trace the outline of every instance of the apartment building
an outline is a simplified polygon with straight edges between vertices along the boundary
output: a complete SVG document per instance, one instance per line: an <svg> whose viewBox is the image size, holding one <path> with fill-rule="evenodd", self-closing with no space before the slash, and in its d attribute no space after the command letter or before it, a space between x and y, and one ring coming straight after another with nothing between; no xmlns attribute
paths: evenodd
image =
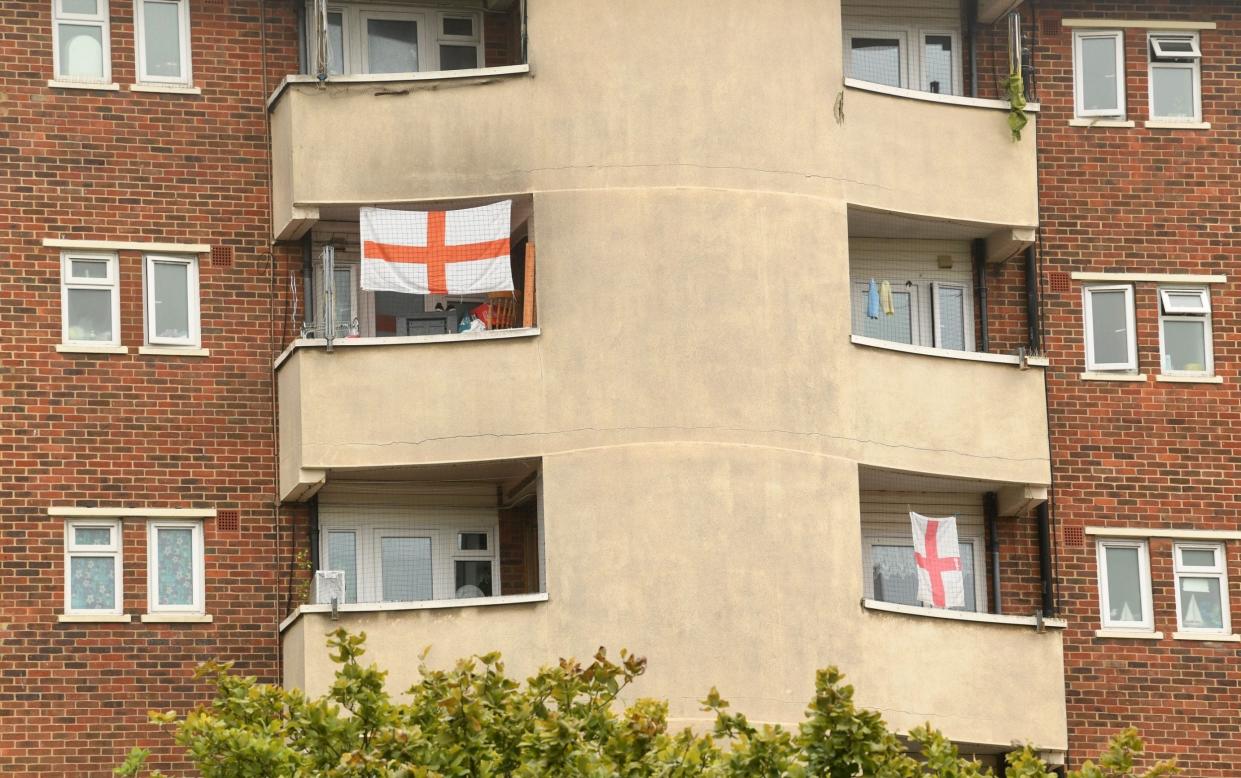
<svg viewBox="0 0 1241 778"><path fill-rule="evenodd" d="M556 657L629 647L651 660L639 693L668 699L677 724L704 722L697 700L713 685L756 721L798 722L819 667L838 663L870 705L902 732L928 721L989 762L1022 741L1059 760L1067 750L1061 621L1049 617L1054 592L1045 362L1037 354L1038 105L1031 105L1021 140L1013 140L1002 81L1020 44L998 0L694 3L557 0L365 4L346 1L300 7L301 69L289 69L270 95L273 239L301 254L302 324L277 360L280 500L308 517L301 539L316 579L309 598L279 623L284 683L320 694L332 680L325 635L339 627L368 633L368 656L388 668L396 689L416 679L415 653L429 645L431 663L498 648L518 675ZM508 210L513 291L505 296L402 292L367 284L365 231L374 206L430 226L438 212L502 205ZM966 605L954 610L918 607L909 511L959 517ZM458 331L480 305L509 311L482 331ZM884 311L870 311L871 288L884 289Z"/></svg>
<svg viewBox="0 0 1241 778"><path fill-rule="evenodd" d="M1190 776L1235 776L1241 757L1238 639L1231 615L1238 593L1236 387L1237 125L1232 107L1241 24L1241 7L1228 2L1059 2L1041 2L1028 14L1040 112L1041 251L1055 514L1059 539L1060 612L1069 624L1064 634L1070 761L1076 764L1103 744L1108 732L1129 723L1141 729L1152 757L1176 758Z"/></svg>
<svg viewBox="0 0 1241 778"><path fill-rule="evenodd" d="M294 552L290 524L275 507L277 466L271 358L278 349L288 270L271 250L265 86L296 65L295 13L290 6L256 0L7 0L0 12L0 247L0 617L0 773L9 776L108 775L131 745L152 747L157 765L174 772L186 764L168 736L147 722L148 709L185 711L209 698L211 686L193 679L194 667L208 659L232 660L239 671L274 681L280 676L276 623L285 608L288 560Z"/></svg>

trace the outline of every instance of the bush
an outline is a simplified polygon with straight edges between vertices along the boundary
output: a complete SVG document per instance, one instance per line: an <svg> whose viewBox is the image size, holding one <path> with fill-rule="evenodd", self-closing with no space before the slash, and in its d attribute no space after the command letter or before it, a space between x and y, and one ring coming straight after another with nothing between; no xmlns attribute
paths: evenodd
<svg viewBox="0 0 1241 778"><path fill-rule="evenodd" d="M617 664L601 648L588 665L564 659L521 684L506 675L498 652L461 660L448 672L420 666L422 680L409 691L407 702L394 702L385 689L386 672L361 664L365 637L338 630L328 641L339 669L327 696L311 700L299 690L264 684L231 673L228 664L203 665L199 675L214 676L217 698L180 719L174 712L152 714L152 719L175 727L175 737L205 778L327 777L336 778L542 776L647 778L802 776L904 778L931 776L962 778L993 775L990 770L960 756L955 745L927 725L909 735L922 757L916 759L876 713L855 707L852 690L836 667L820 670L805 719L795 730L779 726L753 726L712 689L702 705L716 715L713 733L669 732L667 702L642 698L620 711L613 704L619 694L645 672L646 660L622 651ZM1089 762L1072 778L1118 778L1131 776L1143 745L1134 730L1123 731L1097 765ZM1014 778L1054 778L1029 746L1009 754L1007 776ZM116 775L143 775L147 751L134 749ZM1176 772L1172 765L1162 763L1142 775L1151 778Z"/></svg>

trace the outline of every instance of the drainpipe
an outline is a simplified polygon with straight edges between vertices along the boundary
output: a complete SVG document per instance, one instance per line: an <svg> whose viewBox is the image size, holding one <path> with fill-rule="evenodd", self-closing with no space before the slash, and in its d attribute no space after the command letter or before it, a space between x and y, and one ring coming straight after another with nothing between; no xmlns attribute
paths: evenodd
<svg viewBox="0 0 1241 778"><path fill-rule="evenodd" d="M979 352L989 352L989 334L988 293L986 279L986 243L984 239L974 239L971 244L971 255L977 293L977 305L979 313L979 327L980 341Z"/></svg>
<svg viewBox="0 0 1241 778"><path fill-rule="evenodd" d="M309 556L313 571L320 570L320 534L319 515L318 496L314 495L309 502Z"/></svg>
<svg viewBox="0 0 1241 778"><path fill-rule="evenodd" d="M1031 246L1025 250L1025 279L1027 302L1027 321L1029 352L1033 354L1041 354L1041 331L1037 260L1035 247Z"/></svg>
<svg viewBox="0 0 1241 778"><path fill-rule="evenodd" d="M297 30L299 74L305 74L309 72L306 32L307 23L305 5L301 2L295 2Z"/></svg>
<svg viewBox="0 0 1241 778"><path fill-rule="evenodd" d="M991 592L992 598L991 611L994 615L1002 613L1001 602L1001 585L1000 556L997 529L998 501L996 492L988 492L984 494L983 506L985 526L987 538L987 550L991 568L991 575L992 583Z"/></svg>
<svg viewBox="0 0 1241 778"><path fill-rule="evenodd" d="M1048 503L1044 502L1037 508L1037 516L1040 570L1041 594L1041 611L1044 616L1051 616L1055 614L1055 607L1053 593L1051 536Z"/></svg>
<svg viewBox="0 0 1241 778"><path fill-rule="evenodd" d="M302 271L303 293L303 322L309 324L315 321L315 301L313 297L313 235L308 231L302 240Z"/></svg>
<svg viewBox="0 0 1241 778"><path fill-rule="evenodd" d="M978 97L978 79L977 56L978 35L977 0L967 3L967 23L969 43L970 97Z"/></svg>

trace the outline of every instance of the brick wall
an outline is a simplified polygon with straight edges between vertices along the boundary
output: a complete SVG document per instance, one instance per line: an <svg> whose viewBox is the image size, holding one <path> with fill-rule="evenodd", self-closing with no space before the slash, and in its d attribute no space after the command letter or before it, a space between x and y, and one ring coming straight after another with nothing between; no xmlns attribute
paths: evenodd
<svg viewBox="0 0 1241 778"><path fill-rule="evenodd" d="M1065 645L1071 764L1100 751L1110 733L1130 723L1142 729L1151 758L1175 757L1194 776L1234 776L1241 761L1241 665L1235 644L1177 640L1170 539L1150 543L1155 628L1165 636L1159 640L1105 639L1094 636L1100 622L1094 541L1081 533L1087 527L1158 527L1237 530L1239 443L1236 430L1239 395L1237 363L1238 256L1236 183L1241 166L1237 156L1238 126L1233 108L1241 42L1241 8L1229 3L1187 0L1144 2L1055 1L1038 3L1036 64L1040 102L1041 229L1046 346L1052 362L1048 375L1062 607L1070 622ZM1138 357L1146 382L1084 381L1081 283L1059 275L1073 271L1226 274L1230 283L1212 286L1215 362L1224 384L1160 383L1156 284L1136 283ZM1202 32L1203 109L1211 130L1148 129L1146 29L1125 29L1127 103L1135 128L1073 128L1071 31L1060 24L1062 18L1163 19L1218 22L1219 28ZM1234 621L1241 598L1241 550L1234 541L1228 545ZM1052 291L1051 280L1067 284L1067 291Z"/></svg>
<svg viewBox="0 0 1241 778"><path fill-rule="evenodd" d="M133 2L113 0L110 11L113 80L122 85L120 92L53 89L50 1L8 0L0 13L0 240L0 492L0 769L5 776L107 775L132 745L151 746L166 771L186 773L167 734L145 723L147 709L187 710L209 691L190 674L199 662L217 657L265 680L277 680L279 659L275 626L284 608L293 544L286 518L272 508L275 472L271 360L283 326L288 272L301 264L296 252L268 251L269 234L263 45L259 0L194 0L191 9L193 73L202 95L134 93ZM63 607L64 521L46 516L49 505L210 508L237 511L238 529L225 532L213 518L204 522L207 624L142 624L147 592L145 521L124 521L124 609L133 623L58 623ZM56 351L61 328L59 250L41 246L45 238L168 241L232 246L236 254L230 267L201 262L202 341L210 357L143 356L141 257L137 251L120 252L122 337L129 354L63 354ZM266 33L267 85L296 68L293 4L268 0Z"/></svg>

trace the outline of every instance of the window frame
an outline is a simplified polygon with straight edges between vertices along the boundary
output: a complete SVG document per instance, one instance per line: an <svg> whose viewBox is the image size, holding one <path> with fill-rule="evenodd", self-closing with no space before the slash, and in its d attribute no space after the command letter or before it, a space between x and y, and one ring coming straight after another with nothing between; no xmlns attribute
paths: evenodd
<svg viewBox="0 0 1241 778"><path fill-rule="evenodd" d="M931 94L962 96L964 92L962 59L963 55L960 32L947 28L926 27L917 29L918 48L915 66L919 69L918 78L919 90ZM946 36L951 39L952 51L952 57L951 92L947 93L942 92L936 93L930 92L926 71L927 67L925 52L926 46L926 40L927 36Z"/></svg>
<svg viewBox="0 0 1241 778"><path fill-rule="evenodd" d="M77 84L110 84L112 79L111 66L110 31L110 0L98 0L99 12L95 14L80 14L63 11L63 0L52 0L52 32L53 80ZM63 74L60 50L61 24L99 27L101 31L102 47L102 60L101 77L97 79L87 79Z"/></svg>
<svg viewBox="0 0 1241 778"><path fill-rule="evenodd" d="M1138 369L1134 288L1131 284L1093 284L1083 286L1084 343L1087 371L1107 372L1135 371ZM1094 352L1093 312L1092 295L1098 292L1116 292L1123 291L1125 295L1129 359L1123 363L1101 363L1096 360Z"/></svg>
<svg viewBox="0 0 1241 778"><path fill-rule="evenodd" d="M1177 621L1177 631L1198 634L1231 634L1230 600L1228 587L1226 546L1222 543L1186 542L1173 543L1173 568L1175 601ZM1181 594L1181 581L1182 577L1193 578L1216 578L1219 582L1220 594L1221 628L1210 628L1186 626L1182 623ZM1217 562L1211 568L1187 567L1182 563L1182 550L1213 551Z"/></svg>
<svg viewBox="0 0 1241 778"><path fill-rule="evenodd" d="M148 570L147 581L148 593L147 612L151 614L176 614L205 615L205 559L202 522L193 520L170 520L152 520L147 522L147 548ZM158 539L160 529L184 530L189 528L192 532L193 602L188 605L165 605L159 603L159 568Z"/></svg>
<svg viewBox="0 0 1241 778"><path fill-rule="evenodd" d="M374 592L377 597L374 603L411 602L430 602L437 599L436 570L436 549L439 544L440 529L434 528L402 528L379 525L371 529L372 544L370 573L373 577ZM431 589L429 598L419 600L387 600L384 593L383 542L387 538L400 538L427 539L429 544L429 568Z"/></svg>
<svg viewBox="0 0 1241 778"><path fill-rule="evenodd" d="M971 289L968 285L960 282L940 281L930 281L932 313L932 334L934 347L946 350L954 350L942 345L941 325L943 321L939 296L940 290L949 288L960 290L962 294L963 308L963 334L964 352L975 352L974 323L974 316Z"/></svg>
<svg viewBox="0 0 1241 778"><path fill-rule="evenodd" d="M119 260L116 252L64 251L61 255L61 298L62 344L73 346L104 346L119 347L121 343ZM111 299L110 308L112 323L112 337L108 340L76 340L70 337L69 294L70 289L97 290L104 289L109 290ZM72 276L71 272L73 260L94 261L107 261L108 275L104 279L86 278L79 278Z"/></svg>
<svg viewBox="0 0 1241 778"><path fill-rule="evenodd" d="M1148 81L1148 111L1150 120L1168 122L1181 122L1192 124L1202 122L1202 106L1201 53L1198 33L1194 32L1188 33L1183 32L1153 31L1147 35ZM1154 74L1157 69L1174 70L1189 70L1191 74L1191 83L1193 111L1192 116L1163 116L1155 113L1155 83ZM1185 54L1164 54L1158 51L1158 40L1171 38L1190 41L1193 53Z"/></svg>
<svg viewBox="0 0 1241 778"><path fill-rule="evenodd" d="M137 83L166 86L178 86L191 87L193 83L190 34L191 30L189 0L151 0L149 1L175 5L178 9L178 24L180 36L181 76L177 77L150 75L147 71L146 55L144 38L145 24L145 3L149 0L134 0L135 56L135 78Z"/></svg>
<svg viewBox="0 0 1241 778"><path fill-rule="evenodd" d="M442 63L439 49L441 45L462 46L472 46L475 50L476 69L485 67L485 51L482 46L482 21L477 14L468 12L440 11L436 14L435 46L436 68L442 70ZM444 21L449 18L459 19L470 18L475 34L471 36L450 35L444 32Z"/></svg>
<svg viewBox="0 0 1241 778"><path fill-rule="evenodd" d="M151 253L143 255L144 295L144 332L146 344L153 347L184 348L201 348L199 261L196 256ZM156 310L154 304L154 275L153 266L158 263L187 265L186 288L187 302L188 338L165 337L156 335Z"/></svg>
<svg viewBox="0 0 1241 778"><path fill-rule="evenodd" d="M74 519L65 521L64 556L64 614L69 615L122 615L124 599L123 588L123 522L119 519ZM72 607L72 557L113 558L114 594L113 608L105 609L76 609ZM110 530L112 542L106 546L90 545L79 545L74 542L75 530L79 528L106 528Z"/></svg>
<svg viewBox="0 0 1241 778"><path fill-rule="evenodd" d="M892 291L894 296L899 293L905 293L909 295L910 301L911 342L904 345L923 346L922 338L923 310L919 292L922 284L915 284L900 289L893 285ZM855 292L860 290L864 298L869 296L869 280L858 280L854 277L851 281ZM865 306L862 310L860 322L865 318ZM855 317L856 311L851 309L851 319ZM888 341L884 341L904 344L904 341ZM934 342L934 335L931 340Z"/></svg>
<svg viewBox="0 0 1241 778"><path fill-rule="evenodd" d="M365 21L370 18L411 20L418 21L419 73L450 72L441 70L439 51L440 42L451 45L474 45L477 51L478 69L486 68L484 14L477 9L446 10L432 5L395 6L373 3L334 2L328 5L327 13L340 13L342 28L342 73L336 76L365 75L370 74L367 65L368 51ZM443 35L443 17L472 18L476 35L471 37ZM315 36L314 2L306 3L306 32L309 40L313 41Z"/></svg>
<svg viewBox="0 0 1241 778"><path fill-rule="evenodd" d="M1171 376L1206 377L1214 375L1212 315L1209 289L1202 287L1159 287L1159 302L1160 374ZM1204 369L1199 371L1176 370L1165 368L1167 355L1166 346L1165 325L1166 321L1202 321L1203 327ZM1202 304L1198 310L1167 313L1167 307L1169 298L1168 293L1186 293L1193 292L1199 294Z"/></svg>
<svg viewBox="0 0 1241 778"><path fill-rule="evenodd" d="M1123 30L1114 29L1073 30L1073 67L1074 113L1077 118L1105 118L1122 119L1127 115L1126 94L1126 83ZM1116 85L1117 109L1085 109L1083 103L1084 94L1083 85L1083 66L1082 41L1094 38L1113 38L1115 42L1117 81Z"/></svg>
<svg viewBox="0 0 1241 778"><path fill-rule="evenodd" d="M984 537L979 531L962 531L962 527L958 522L958 545L963 546L969 545L974 567L974 583L975 609L971 611L964 608L950 610L955 612L974 613L988 613L987 578L984 555ZM901 536L889 531L863 529L863 581L864 595L866 599L876 599L873 587L872 573L874 557L873 550L874 546L896 546L907 547L913 552L915 547L912 539L909 535ZM927 607L918 605L909 607Z"/></svg>
<svg viewBox="0 0 1241 778"><path fill-rule="evenodd" d="M852 38L898 38L898 70L901 82L896 88L913 89L912 84L921 82L920 76L915 73L910 54L910 33L918 34L917 29L912 27L895 25L867 25L859 27L846 27L843 31L844 43L843 48L845 57L844 72L848 77L882 86L892 86L851 75L852 67Z"/></svg>
<svg viewBox="0 0 1241 778"><path fill-rule="evenodd" d="M352 528L323 528L321 532L320 565L317 571L339 571L345 574L345 579L343 583L345 590L344 604L351 604L359 602L358 597L361 586L358 580L361 576L359 530ZM348 571L330 565L331 555L331 537L335 534L346 534L353 537L353 565L354 581L351 591L348 579Z"/></svg>
<svg viewBox="0 0 1241 778"><path fill-rule="evenodd" d="M1102 628L1107 629L1154 632L1154 627L1152 586L1151 588L1149 546L1145 540L1108 538L1098 540L1096 545L1097 581L1099 592L1100 621ZM1136 623L1110 619L1110 600L1107 581L1107 558L1105 549L1110 547L1121 548L1136 548L1138 552L1139 578L1142 600L1142 619Z"/></svg>

